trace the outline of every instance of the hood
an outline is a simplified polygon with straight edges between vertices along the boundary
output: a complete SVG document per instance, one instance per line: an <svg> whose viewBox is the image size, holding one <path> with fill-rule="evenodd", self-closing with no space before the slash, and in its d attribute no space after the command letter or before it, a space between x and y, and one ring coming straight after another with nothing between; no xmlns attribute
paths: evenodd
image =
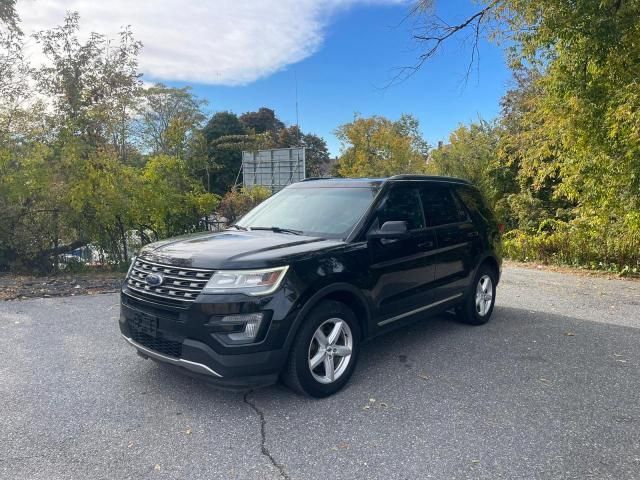
<svg viewBox="0 0 640 480"><path fill-rule="evenodd" d="M160 263L186 267L216 269L264 268L289 264L291 260L303 258L318 251L343 245L342 241L267 231L240 231L228 230L214 233L209 232L173 238L154 243L144 247L140 255L146 259Z"/></svg>

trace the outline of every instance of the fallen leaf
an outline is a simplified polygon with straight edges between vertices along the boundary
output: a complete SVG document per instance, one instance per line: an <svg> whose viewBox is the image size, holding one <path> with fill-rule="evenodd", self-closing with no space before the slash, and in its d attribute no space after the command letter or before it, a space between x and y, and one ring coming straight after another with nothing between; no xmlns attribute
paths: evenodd
<svg viewBox="0 0 640 480"><path fill-rule="evenodd" d="M575 333L570 331L566 331L568 332L565 332L565 336L575 336Z"/></svg>
<svg viewBox="0 0 640 480"><path fill-rule="evenodd" d="M362 408L366 410L371 408L370 407L369 405L368 405L366 405Z"/></svg>
<svg viewBox="0 0 640 480"><path fill-rule="evenodd" d="M550 383L551 381L545 378L539 378L539 381L547 383Z"/></svg>
<svg viewBox="0 0 640 480"><path fill-rule="evenodd" d="M375 403L376 401L376 399L374 398L369 398L369 402L371 403Z"/></svg>
<svg viewBox="0 0 640 480"><path fill-rule="evenodd" d="M380 402L379 405L382 408L387 408L388 406L389 405L384 402Z"/></svg>
<svg viewBox="0 0 640 480"><path fill-rule="evenodd" d="M186 435L191 435L192 431L191 427L187 427L187 428L185 432Z"/></svg>
<svg viewBox="0 0 640 480"><path fill-rule="evenodd" d="M160 471L161 469L160 465L158 464L157 463L154 467L155 472L156 471Z"/></svg>
<svg viewBox="0 0 640 480"><path fill-rule="evenodd" d="M417 374L418 377L424 380L428 380L430 378L425 374Z"/></svg>
<svg viewBox="0 0 640 480"><path fill-rule="evenodd" d="M343 442L339 444L339 448L342 449L348 449L349 447L349 445L347 443Z"/></svg>

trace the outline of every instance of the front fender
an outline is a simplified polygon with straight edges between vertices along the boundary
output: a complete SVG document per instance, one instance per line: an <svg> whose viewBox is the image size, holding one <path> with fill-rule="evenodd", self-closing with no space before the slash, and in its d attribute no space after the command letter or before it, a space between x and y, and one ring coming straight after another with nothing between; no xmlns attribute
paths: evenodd
<svg viewBox="0 0 640 480"><path fill-rule="evenodd" d="M365 314L365 318L359 320L365 338L369 330L369 326L372 315L371 313L372 309L370 302L357 287L350 283L341 281L325 284L324 286L316 285L308 289L298 300L294 309L298 311L297 312L285 342L285 347L288 351L302 323L309 312L324 299L336 293L346 293L354 297L360 304Z"/></svg>

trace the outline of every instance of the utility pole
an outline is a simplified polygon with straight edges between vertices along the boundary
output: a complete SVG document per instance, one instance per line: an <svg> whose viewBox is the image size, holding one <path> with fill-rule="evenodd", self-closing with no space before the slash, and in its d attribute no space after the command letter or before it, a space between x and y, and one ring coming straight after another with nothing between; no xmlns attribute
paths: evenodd
<svg viewBox="0 0 640 480"><path fill-rule="evenodd" d="M295 87L295 105L296 121L297 139L298 147L300 144L300 130L299 121L298 100L298 87L297 74L297 70L294 69Z"/></svg>

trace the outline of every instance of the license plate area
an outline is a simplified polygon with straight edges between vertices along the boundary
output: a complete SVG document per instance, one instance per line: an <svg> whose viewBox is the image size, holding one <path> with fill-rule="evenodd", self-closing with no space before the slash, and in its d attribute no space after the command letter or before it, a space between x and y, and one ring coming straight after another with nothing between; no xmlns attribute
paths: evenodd
<svg viewBox="0 0 640 480"><path fill-rule="evenodd" d="M136 312L129 320L131 327L137 331L143 333L152 337L157 337L158 333L158 319L157 317L140 312Z"/></svg>

